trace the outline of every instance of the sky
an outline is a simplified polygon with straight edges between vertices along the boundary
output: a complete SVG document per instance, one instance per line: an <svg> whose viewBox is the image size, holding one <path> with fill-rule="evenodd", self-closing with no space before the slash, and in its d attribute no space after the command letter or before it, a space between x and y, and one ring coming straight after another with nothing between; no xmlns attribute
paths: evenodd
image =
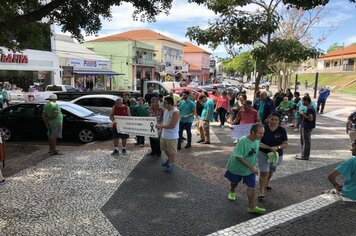
<svg viewBox="0 0 356 236"><path fill-rule="evenodd" d="M197 26L204 28L208 26L208 20L217 17L214 13L205 7L192 3L188 4L186 0L174 0L169 15L162 14L156 17L156 22L151 23L131 20L134 9L131 4L125 3L118 7L112 7L112 13L113 17L110 21L102 20L102 30L98 32L99 37L106 36L136 29L150 29L182 42L190 41L185 35L188 27ZM348 0L330 0L330 2L323 10L326 16L321 19L320 23L311 29L312 38L315 42L324 34L328 35L324 41L316 46L325 51L331 44L336 43L346 46L356 41L356 3L351 4ZM216 56L221 57L226 57L227 55L223 46L219 46L217 49L213 50L204 45L198 45L202 48ZM86 36L85 39L88 40L95 38L95 36ZM248 6L244 8L250 10L256 9L252 6ZM58 26L56 31L59 31Z"/></svg>

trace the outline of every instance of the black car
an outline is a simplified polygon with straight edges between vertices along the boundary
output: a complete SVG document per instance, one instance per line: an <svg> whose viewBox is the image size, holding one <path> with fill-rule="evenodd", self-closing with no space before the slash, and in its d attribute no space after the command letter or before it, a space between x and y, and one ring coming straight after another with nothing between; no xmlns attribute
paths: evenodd
<svg viewBox="0 0 356 236"><path fill-rule="evenodd" d="M100 115L96 114L85 108L69 102L57 101L61 109L63 116L63 138L75 138L84 143L88 143L100 137L109 137L112 133L112 124L108 116ZM3 138L7 141L15 137L23 137L27 138L42 137L46 137L47 131L46 127L42 118L43 105L47 102L43 101L44 102L37 102L23 103L11 106L8 107L0 111L0 130L3 134Z"/></svg>

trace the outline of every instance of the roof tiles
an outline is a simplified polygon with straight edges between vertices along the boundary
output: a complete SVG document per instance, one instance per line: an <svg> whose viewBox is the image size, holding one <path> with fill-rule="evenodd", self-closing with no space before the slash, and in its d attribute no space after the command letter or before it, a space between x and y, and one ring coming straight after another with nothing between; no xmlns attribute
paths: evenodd
<svg viewBox="0 0 356 236"><path fill-rule="evenodd" d="M133 30L121 33L108 36L88 41L89 42L103 42L122 41L126 41L131 40L129 41L154 40L164 40L178 44L183 45L185 45L183 43L178 41L159 33L152 30L146 29L142 29L144 30Z"/></svg>

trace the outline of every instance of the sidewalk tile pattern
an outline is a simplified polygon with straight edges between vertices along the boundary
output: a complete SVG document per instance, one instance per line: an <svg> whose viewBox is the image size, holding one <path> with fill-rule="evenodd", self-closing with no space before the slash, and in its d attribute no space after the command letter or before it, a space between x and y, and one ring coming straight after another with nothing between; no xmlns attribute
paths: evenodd
<svg viewBox="0 0 356 236"><path fill-rule="evenodd" d="M88 151L84 152L73 152L58 156L54 156L7 179L6 184L1 187L0 208L0 229L1 235L120 235L102 213L100 209L124 180L144 155L144 151L131 152L126 156L120 156L115 159L111 157L109 151Z"/></svg>

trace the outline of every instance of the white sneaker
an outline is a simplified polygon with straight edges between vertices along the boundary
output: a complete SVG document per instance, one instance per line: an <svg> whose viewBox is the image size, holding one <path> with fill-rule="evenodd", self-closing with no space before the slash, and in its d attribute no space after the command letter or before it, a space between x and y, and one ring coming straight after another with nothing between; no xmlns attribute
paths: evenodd
<svg viewBox="0 0 356 236"><path fill-rule="evenodd" d="M235 144L238 142L238 139L237 139L232 143Z"/></svg>
<svg viewBox="0 0 356 236"><path fill-rule="evenodd" d="M297 128L295 128L294 131L297 132L300 130Z"/></svg>

